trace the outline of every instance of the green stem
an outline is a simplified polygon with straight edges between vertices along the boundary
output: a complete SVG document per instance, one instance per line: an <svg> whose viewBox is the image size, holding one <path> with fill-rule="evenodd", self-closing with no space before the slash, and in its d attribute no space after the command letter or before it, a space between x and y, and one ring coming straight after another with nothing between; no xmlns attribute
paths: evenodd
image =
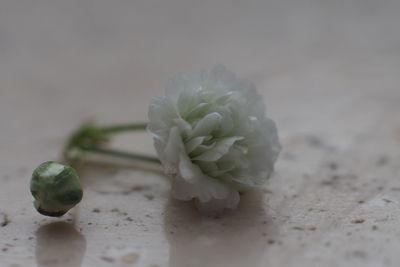
<svg viewBox="0 0 400 267"><path fill-rule="evenodd" d="M102 134L110 134L122 132L127 131L135 131L146 130L147 124L148 123L137 123L133 124L123 124L115 125L104 127L98 128L97 131Z"/></svg>
<svg viewBox="0 0 400 267"><path fill-rule="evenodd" d="M80 149L84 151L111 156L128 159L138 160L145 161L153 163L161 164L160 160L158 158L150 156L125 152L121 151L107 149L95 147L81 147Z"/></svg>
<svg viewBox="0 0 400 267"><path fill-rule="evenodd" d="M73 153L75 149L88 152L107 155L115 157L145 161L160 164L158 158L150 156L102 148L101 146L109 140L109 136L118 133L133 131L141 131L147 129L147 123L116 124L115 125L99 127L89 122L82 125L76 132L72 134L68 141L63 154L65 159L71 162L75 159Z"/></svg>

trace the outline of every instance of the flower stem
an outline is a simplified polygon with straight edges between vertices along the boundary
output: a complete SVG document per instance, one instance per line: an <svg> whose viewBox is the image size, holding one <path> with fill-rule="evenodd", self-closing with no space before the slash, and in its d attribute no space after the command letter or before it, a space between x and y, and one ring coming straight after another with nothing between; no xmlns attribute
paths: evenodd
<svg viewBox="0 0 400 267"><path fill-rule="evenodd" d="M81 147L81 150L88 152L106 155L116 157L128 159L138 160L150 162L159 164L161 163L159 159L155 157L145 155L137 154L121 151L108 149L96 147Z"/></svg>
<svg viewBox="0 0 400 267"><path fill-rule="evenodd" d="M105 143L109 141L111 135L118 133L134 131L141 131L146 129L148 123L119 124L107 126L97 126L90 122L84 124L75 132L69 138L63 154L66 161L71 162L76 161L83 154L78 151L101 154L121 158L145 161L160 164L160 162L158 158L150 156L109 149L102 147Z"/></svg>
<svg viewBox="0 0 400 267"><path fill-rule="evenodd" d="M121 124L104 127L98 128L97 131L101 134L110 134L128 131L136 131L145 130L147 126L147 123L136 123L132 124Z"/></svg>

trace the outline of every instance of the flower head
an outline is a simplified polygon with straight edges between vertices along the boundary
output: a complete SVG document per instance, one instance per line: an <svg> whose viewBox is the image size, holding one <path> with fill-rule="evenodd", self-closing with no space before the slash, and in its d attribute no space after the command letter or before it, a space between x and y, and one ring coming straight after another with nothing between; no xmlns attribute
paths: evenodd
<svg viewBox="0 0 400 267"><path fill-rule="evenodd" d="M32 175L30 187L31 192L35 199L34 201L34 205L38 212L46 216L59 217L65 214L70 209L80 202L83 195L83 191L81 187L77 173L72 167L66 166L55 162L49 161L42 164L35 169Z"/></svg>
<svg viewBox="0 0 400 267"><path fill-rule="evenodd" d="M247 81L238 78L223 66L217 66L210 72L205 72L190 74L178 74L167 83L165 96L153 97L149 107L149 123L148 130L154 138L154 144L159 157L165 169L166 174L172 177L172 194L176 199L185 200L195 199L197 204L203 207L220 210L224 208L235 208L239 201L239 190L249 187L262 185L272 173L274 164L281 149L275 124L272 120L266 117L262 97L258 95L253 84Z"/></svg>

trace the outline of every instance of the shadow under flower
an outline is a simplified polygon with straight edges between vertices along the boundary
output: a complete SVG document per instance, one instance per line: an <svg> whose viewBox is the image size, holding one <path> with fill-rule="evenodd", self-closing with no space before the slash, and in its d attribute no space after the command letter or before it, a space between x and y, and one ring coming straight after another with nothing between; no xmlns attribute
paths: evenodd
<svg viewBox="0 0 400 267"><path fill-rule="evenodd" d="M82 234L75 229L73 225L65 222L56 222L44 225L39 228L36 233L36 258L38 267L45 266L54 266L77 267L81 266L86 249L86 239Z"/></svg>
<svg viewBox="0 0 400 267"><path fill-rule="evenodd" d="M213 266L218 267L227 266L231 267L256 266L262 266L266 250L272 241L271 236L275 235L272 218L267 215L264 209L264 200L263 193L259 191L249 191L241 197L241 202L236 210L227 211L219 215L209 216L199 213L195 208L193 203L177 201L172 199L166 204L165 219L165 230L170 246L170 252L169 265L175 267L180 267L187 266L196 267Z"/></svg>

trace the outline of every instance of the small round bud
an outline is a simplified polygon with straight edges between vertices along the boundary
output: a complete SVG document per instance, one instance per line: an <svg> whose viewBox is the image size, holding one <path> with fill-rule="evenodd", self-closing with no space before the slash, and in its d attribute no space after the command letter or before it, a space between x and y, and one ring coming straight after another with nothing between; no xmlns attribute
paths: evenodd
<svg viewBox="0 0 400 267"><path fill-rule="evenodd" d="M34 205L38 212L46 216L59 217L63 215L81 201L83 194L82 188L79 181L79 178L75 170L71 167L50 161L42 164L34 170L31 181L30 190L34 198Z"/></svg>

